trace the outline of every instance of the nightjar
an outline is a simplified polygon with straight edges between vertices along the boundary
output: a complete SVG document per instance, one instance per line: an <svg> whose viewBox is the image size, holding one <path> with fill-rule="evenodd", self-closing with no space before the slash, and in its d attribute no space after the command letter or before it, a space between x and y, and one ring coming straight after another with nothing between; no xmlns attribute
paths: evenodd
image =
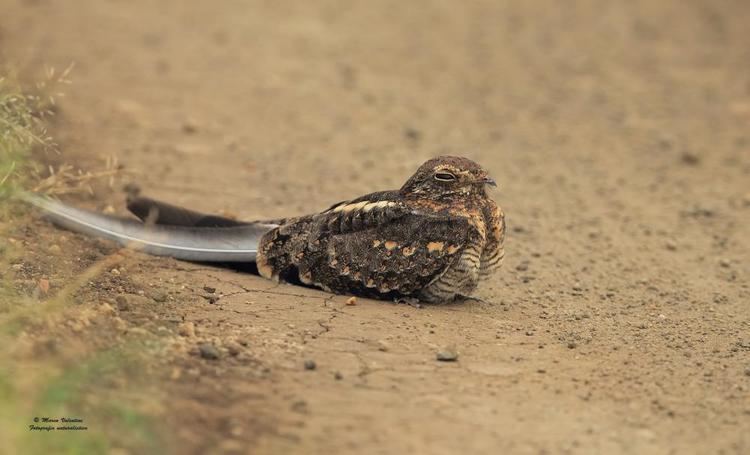
<svg viewBox="0 0 750 455"><path fill-rule="evenodd" d="M205 214L137 196L128 200L128 207L141 221L110 216L71 207L49 199L29 194L22 195L25 200L43 209L52 221L71 230L114 240L123 245L154 254L201 262L256 262L259 274L269 279L303 283L339 294L349 294L384 299L416 299L426 302L446 302L471 295L479 282L501 266L504 255L505 222L503 212L487 194L487 185L495 186L495 182L480 165L464 157L442 156L424 162L399 190L381 191L338 203L319 213L284 219L250 222L243 222Z"/></svg>

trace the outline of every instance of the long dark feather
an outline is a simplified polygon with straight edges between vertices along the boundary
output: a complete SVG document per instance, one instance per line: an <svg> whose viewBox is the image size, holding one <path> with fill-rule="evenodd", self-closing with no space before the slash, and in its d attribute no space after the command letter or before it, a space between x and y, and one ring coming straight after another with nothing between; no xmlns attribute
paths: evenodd
<svg viewBox="0 0 750 455"><path fill-rule="evenodd" d="M206 214L145 197L139 197L128 200L127 205L128 210L143 221L161 225L183 226L196 227L229 227L246 225L251 223L237 221L229 218Z"/></svg>

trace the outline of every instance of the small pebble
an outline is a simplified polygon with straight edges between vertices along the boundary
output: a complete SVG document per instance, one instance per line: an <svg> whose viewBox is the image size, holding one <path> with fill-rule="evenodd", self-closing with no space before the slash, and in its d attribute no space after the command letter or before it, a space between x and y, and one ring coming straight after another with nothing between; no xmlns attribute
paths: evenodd
<svg viewBox="0 0 750 455"><path fill-rule="evenodd" d="M216 292L216 288L208 286L204 286L203 289L206 292L210 294L214 294Z"/></svg>
<svg viewBox="0 0 750 455"><path fill-rule="evenodd" d="M57 254L61 253L61 247L56 244L54 244L49 247L48 251L53 254Z"/></svg>
<svg viewBox="0 0 750 455"><path fill-rule="evenodd" d="M677 245L674 241L670 240L669 240L665 243L665 247L669 250L672 251L676 251L677 249Z"/></svg>
<svg viewBox="0 0 750 455"><path fill-rule="evenodd" d="M217 348L211 344L206 343L199 345L199 350L201 357L205 359L214 360L219 359L220 354Z"/></svg>
<svg viewBox="0 0 750 455"><path fill-rule="evenodd" d="M454 347L447 347L437 352L436 357L437 361L445 361L447 362L452 361L456 361L458 358L458 354Z"/></svg>
<svg viewBox="0 0 750 455"><path fill-rule="evenodd" d="M115 299L116 306L119 311L128 311L130 308L130 306L127 299L124 295L117 295Z"/></svg>
<svg viewBox="0 0 750 455"><path fill-rule="evenodd" d="M238 343L233 341L229 341L223 345L227 348L230 355L235 356L239 355L242 351L242 346Z"/></svg>
<svg viewBox="0 0 750 455"><path fill-rule="evenodd" d="M167 299L167 294L162 291L158 291L153 294L152 299L158 303L162 303L166 301Z"/></svg>
<svg viewBox="0 0 750 455"><path fill-rule="evenodd" d="M350 297L350 298L346 300L346 305L353 306L351 305L356 305L357 301L357 298L355 297Z"/></svg>
<svg viewBox="0 0 750 455"><path fill-rule="evenodd" d="M198 128L197 123L192 119L187 119L183 122L182 127L182 131L187 134L192 134L196 132L197 132Z"/></svg>
<svg viewBox="0 0 750 455"><path fill-rule="evenodd" d="M84 325L78 321L70 321L68 324L71 328L73 332L78 333L79 333L84 330Z"/></svg>
<svg viewBox="0 0 750 455"><path fill-rule="evenodd" d="M681 156L681 161L685 164L693 166L698 165L700 162L700 156L692 152L683 152Z"/></svg>
<svg viewBox="0 0 750 455"><path fill-rule="evenodd" d="M315 370L317 367L317 365L315 361L310 359L304 361L304 366L305 370Z"/></svg>
<svg viewBox="0 0 750 455"><path fill-rule="evenodd" d="M183 323L179 325L178 330L179 335L183 336L184 337L191 337L189 338L195 337L195 326L193 322L188 321Z"/></svg>
<svg viewBox="0 0 750 455"><path fill-rule="evenodd" d="M421 138L421 134L420 131L414 128L410 127L406 127L404 130L404 136L408 139L413 141L417 141Z"/></svg>
<svg viewBox="0 0 750 455"><path fill-rule="evenodd" d="M731 264L730 260L726 259L727 258L723 258L719 260L719 264L720 266L725 268L729 268Z"/></svg>
<svg viewBox="0 0 750 455"><path fill-rule="evenodd" d="M341 372L337 371L334 374L334 379L338 380L342 380L343 378L343 376Z"/></svg>
<svg viewBox="0 0 750 455"><path fill-rule="evenodd" d="M308 406L306 401L302 400L298 400L294 402L293 402L291 406L292 410L299 413L303 413L303 414L308 412Z"/></svg>

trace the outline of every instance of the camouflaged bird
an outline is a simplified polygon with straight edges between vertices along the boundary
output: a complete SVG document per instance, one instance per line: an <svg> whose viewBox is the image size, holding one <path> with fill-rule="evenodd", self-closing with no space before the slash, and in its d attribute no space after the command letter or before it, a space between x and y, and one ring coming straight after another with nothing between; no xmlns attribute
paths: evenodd
<svg viewBox="0 0 750 455"><path fill-rule="evenodd" d="M52 221L72 230L108 238L149 253L196 261L223 262L256 262L260 276L274 280L299 282L339 294L350 294L383 299L407 300L414 299L432 303L445 302L470 295L481 280L500 267L504 256L505 222L503 212L487 194L486 186L496 184L485 170L475 162L461 157L443 156L429 160L398 190L377 192L339 203L320 213L292 218L259 222L241 222L200 213L145 198L136 197L129 201L128 208L143 221L127 220L73 208L47 199L26 195L26 199L45 210Z"/></svg>

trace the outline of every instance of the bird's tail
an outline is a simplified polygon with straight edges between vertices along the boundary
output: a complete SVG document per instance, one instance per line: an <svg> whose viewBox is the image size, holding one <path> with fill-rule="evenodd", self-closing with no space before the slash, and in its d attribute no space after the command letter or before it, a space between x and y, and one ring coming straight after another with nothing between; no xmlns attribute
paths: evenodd
<svg viewBox="0 0 750 455"><path fill-rule="evenodd" d="M54 223L72 231L115 241L123 246L136 249L153 255L174 257L178 259L202 262L251 262L255 261L260 240L263 234L277 226L272 224L258 223L238 224L234 226L204 227L152 224L144 223L135 220L116 217L72 207L48 198L28 193L21 193L20 198L43 211L46 217Z"/></svg>

